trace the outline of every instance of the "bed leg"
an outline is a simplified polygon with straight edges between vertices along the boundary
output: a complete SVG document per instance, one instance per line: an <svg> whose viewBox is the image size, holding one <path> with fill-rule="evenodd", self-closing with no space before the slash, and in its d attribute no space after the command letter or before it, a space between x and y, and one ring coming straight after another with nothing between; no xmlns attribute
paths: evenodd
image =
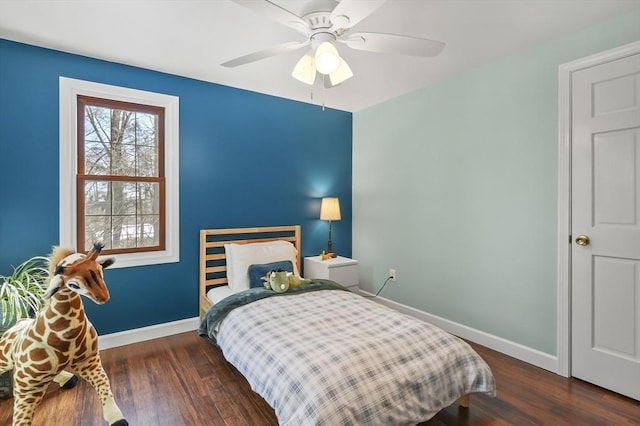
<svg viewBox="0 0 640 426"><path fill-rule="evenodd" d="M470 403L470 394L465 394L458 399L457 402L460 407L468 408Z"/></svg>

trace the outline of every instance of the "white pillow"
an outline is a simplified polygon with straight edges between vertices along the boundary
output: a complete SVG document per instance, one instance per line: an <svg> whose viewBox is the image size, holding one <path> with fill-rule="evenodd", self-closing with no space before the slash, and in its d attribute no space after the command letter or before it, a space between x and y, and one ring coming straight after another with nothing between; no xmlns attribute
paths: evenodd
<svg viewBox="0 0 640 426"><path fill-rule="evenodd" d="M248 271L250 265L255 264L262 264L286 260L290 260L293 264L295 276L300 276L297 265L297 251L292 243L285 241L267 242L243 244L225 244L226 261L228 285L234 293L251 288L250 287Z"/></svg>

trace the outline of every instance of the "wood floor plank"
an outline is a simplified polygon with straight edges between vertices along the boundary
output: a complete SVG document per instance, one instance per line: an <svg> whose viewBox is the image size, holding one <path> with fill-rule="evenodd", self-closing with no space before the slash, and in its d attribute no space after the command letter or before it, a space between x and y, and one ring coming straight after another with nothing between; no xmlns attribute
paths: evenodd
<svg viewBox="0 0 640 426"><path fill-rule="evenodd" d="M249 426L267 426L278 425L273 411L264 400L252 391L249 385L236 369L225 361L220 350L193 332L189 332L150 341L102 351L103 364L110 378L116 400L132 425L185 426L208 425ZM562 377L478 345L471 344L490 366L496 378L498 393L496 398L483 395L473 395L468 409L452 406L443 410L430 420L421 424L429 426L457 425L476 426L530 425L640 425L640 402L630 399L576 379ZM98 397L87 383L81 381L76 388L67 391L57 390L53 384L36 413L34 425L92 426L104 424ZM12 400L0 400L0 425L11 424Z"/></svg>

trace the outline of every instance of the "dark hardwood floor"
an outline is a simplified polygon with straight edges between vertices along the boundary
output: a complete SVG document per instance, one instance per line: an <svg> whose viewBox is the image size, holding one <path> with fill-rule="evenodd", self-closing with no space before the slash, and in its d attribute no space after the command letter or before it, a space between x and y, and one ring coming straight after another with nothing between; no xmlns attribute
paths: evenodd
<svg viewBox="0 0 640 426"><path fill-rule="evenodd" d="M253 393L243 377L225 361L218 349L193 332L189 332L154 340L102 351L103 363L110 377L116 400L132 426L269 425L278 424L273 411L257 394ZM490 365L496 377L498 394L496 398L473 394L469 409L452 406L442 411L424 425L640 425L640 402L607 391L576 379L567 379L483 347L472 345ZM76 388L65 391L57 390L52 386L36 413L34 425L94 426L104 424L97 396L87 383L81 381ZM6 425L11 423L12 400L1 400L0 405L0 423Z"/></svg>

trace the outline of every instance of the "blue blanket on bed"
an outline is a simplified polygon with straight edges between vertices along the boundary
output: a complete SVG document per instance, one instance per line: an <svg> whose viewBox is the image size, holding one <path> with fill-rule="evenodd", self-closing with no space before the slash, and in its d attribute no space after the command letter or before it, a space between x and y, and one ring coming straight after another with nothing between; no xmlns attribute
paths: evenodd
<svg viewBox="0 0 640 426"><path fill-rule="evenodd" d="M313 291L328 290L343 290L348 291L346 288L330 280L316 279L311 282L289 290L283 293L277 293L271 289L267 289L263 287L253 288L234 294L225 298L211 307L204 317L198 330L198 334L216 344L215 331L217 326L233 309L253 302L259 300L271 297L289 296Z"/></svg>

